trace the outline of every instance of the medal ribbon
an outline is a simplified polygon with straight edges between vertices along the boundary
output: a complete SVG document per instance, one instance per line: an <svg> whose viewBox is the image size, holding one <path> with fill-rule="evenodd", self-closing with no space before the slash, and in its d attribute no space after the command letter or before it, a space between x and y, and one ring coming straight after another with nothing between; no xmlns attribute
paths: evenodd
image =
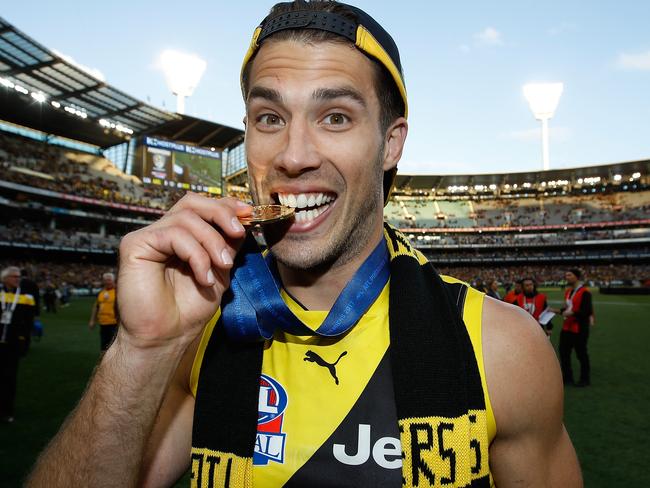
<svg viewBox="0 0 650 488"><path fill-rule="evenodd" d="M230 289L225 292L222 302L222 321L228 335L235 340L244 341L255 341L272 338L276 328L294 335L315 335L329 337L343 334L356 324L374 302L388 281L390 274L390 262L387 244L383 238L373 251L363 263L341 293L321 326L316 330L312 330L293 314L280 295L281 283L275 261L270 252L264 258L254 239L249 235L235 261Z"/></svg>

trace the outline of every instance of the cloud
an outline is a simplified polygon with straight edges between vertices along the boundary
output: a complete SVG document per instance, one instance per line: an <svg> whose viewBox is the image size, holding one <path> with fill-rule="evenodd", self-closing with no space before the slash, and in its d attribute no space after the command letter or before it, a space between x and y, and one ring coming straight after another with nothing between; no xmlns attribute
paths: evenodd
<svg viewBox="0 0 650 488"><path fill-rule="evenodd" d="M539 142L541 138L541 127L538 128L522 130L514 130L500 134L500 139L513 140L523 142ZM567 140L571 137L571 130L566 127L550 127L549 132L549 138L557 142L563 142Z"/></svg>
<svg viewBox="0 0 650 488"><path fill-rule="evenodd" d="M499 46L504 44L501 33L493 27L487 27L482 31L473 35L477 45L488 46Z"/></svg>
<svg viewBox="0 0 650 488"><path fill-rule="evenodd" d="M617 63L620 68L628 70L633 70L650 71L650 50L645 52L632 54L628 53L623 53L619 54L618 61Z"/></svg>

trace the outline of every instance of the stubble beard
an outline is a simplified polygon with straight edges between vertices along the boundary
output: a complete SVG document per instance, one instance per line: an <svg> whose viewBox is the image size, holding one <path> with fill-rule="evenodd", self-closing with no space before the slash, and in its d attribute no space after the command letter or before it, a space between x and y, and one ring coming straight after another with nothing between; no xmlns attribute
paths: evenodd
<svg viewBox="0 0 650 488"><path fill-rule="evenodd" d="M378 215L377 208L381 203L383 187L382 178L383 173L376 169L382 167L380 158L383 153L383 145L379 149L371 170L377 172L377 176L374 180L369 182L368 188L354 189L346 188L346 192L351 191L360 191L365 192L367 198L362 198L356 209L348 209L347 215L342 215L343 225L335 227L333 232L324 243L318 246L311 245L308 237L302 238L298 234L287 237L271 248L275 258L281 264L289 269L318 273L322 273L334 268L345 265L359 255L371 239L376 230Z"/></svg>

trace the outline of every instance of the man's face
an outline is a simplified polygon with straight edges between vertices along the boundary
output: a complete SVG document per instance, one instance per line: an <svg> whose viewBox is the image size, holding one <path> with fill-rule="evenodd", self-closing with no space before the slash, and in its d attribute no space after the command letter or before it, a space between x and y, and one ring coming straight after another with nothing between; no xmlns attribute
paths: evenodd
<svg viewBox="0 0 650 488"><path fill-rule="evenodd" d="M113 288L115 283L114 282L114 278L110 276L104 276L103 278L104 286L109 289Z"/></svg>
<svg viewBox="0 0 650 488"><path fill-rule="evenodd" d="M570 285L574 285L578 280L575 274L571 272L566 272L565 274L565 278L568 284Z"/></svg>
<svg viewBox="0 0 650 488"><path fill-rule="evenodd" d="M14 289L17 288L20 283L20 274L17 272L11 272L4 278L3 282L4 286Z"/></svg>
<svg viewBox="0 0 650 488"><path fill-rule="evenodd" d="M523 283L523 289L524 293L528 294L532 294L534 291L534 283L530 280L525 280Z"/></svg>
<svg viewBox="0 0 650 488"><path fill-rule="evenodd" d="M516 294L520 294L522 291L522 285L520 283L516 283L514 287L515 292Z"/></svg>
<svg viewBox="0 0 650 488"><path fill-rule="evenodd" d="M345 264L374 243L381 234L383 205L382 186L383 171L397 165L406 132L406 122L398 150L393 139L385 145L385 136L380 131L380 109L374 86L373 63L350 45L335 43L306 44L292 41L267 42L260 49L251 67L246 105L246 149L251 190L256 204L279 203L296 208L296 220L279 242L273 243L272 250L278 261L291 268L307 269L325 265Z"/></svg>

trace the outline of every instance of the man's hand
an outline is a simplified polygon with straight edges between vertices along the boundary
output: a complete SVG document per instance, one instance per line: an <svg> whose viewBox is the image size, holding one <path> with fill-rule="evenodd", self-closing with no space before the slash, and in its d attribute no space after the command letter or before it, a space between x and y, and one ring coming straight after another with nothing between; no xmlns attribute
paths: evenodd
<svg viewBox="0 0 650 488"><path fill-rule="evenodd" d="M245 231L237 217L250 214L251 206L230 197L216 200L189 193L156 223L131 233L123 238L120 247L119 286L117 290L121 325L120 332L129 343L139 348L157 347L174 341L186 346L199 334L203 326L217 310L223 293L229 285L229 274L235 254L245 236Z"/></svg>
<svg viewBox="0 0 650 488"><path fill-rule="evenodd" d="M232 199L215 200L188 193L158 222L125 236L120 246L120 260L118 300L121 323L115 342L104 355L80 403L39 459L25 486L31 487L106 486L137 486L144 450L163 400L188 346L198 335L219 306L223 292L229 285L229 274L235 252L244 239L245 231L236 217L250 214L252 207ZM188 434L191 430L191 400L174 384L171 405L183 405L185 423L179 435L189 445ZM178 474L182 472L183 462L175 459L175 468L165 468L167 473ZM185 364L191 368L191 358L186 358Z"/></svg>
<svg viewBox="0 0 650 488"><path fill-rule="evenodd" d="M95 324L95 322L93 321L89 321L88 326L89 330L94 330Z"/></svg>

